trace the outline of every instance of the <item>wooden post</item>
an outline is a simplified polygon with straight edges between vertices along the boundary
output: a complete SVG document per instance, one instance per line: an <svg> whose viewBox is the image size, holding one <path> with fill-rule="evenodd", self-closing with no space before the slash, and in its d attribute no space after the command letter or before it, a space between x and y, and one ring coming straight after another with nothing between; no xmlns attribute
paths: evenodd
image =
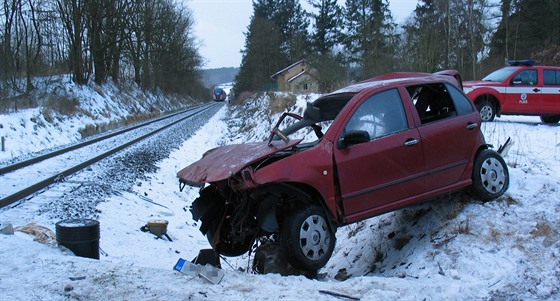
<svg viewBox="0 0 560 301"><path fill-rule="evenodd" d="M5 150L5 137L3 136L0 138L1 142L1 151L4 152Z"/></svg>

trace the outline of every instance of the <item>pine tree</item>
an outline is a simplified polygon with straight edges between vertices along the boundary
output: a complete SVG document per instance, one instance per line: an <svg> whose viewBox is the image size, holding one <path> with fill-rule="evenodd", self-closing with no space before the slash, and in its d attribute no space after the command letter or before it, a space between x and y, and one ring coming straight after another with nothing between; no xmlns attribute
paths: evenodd
<svg viewBox="0 0 560 301"><path fill-rule="evenodd" d="M438 6L434 0L421 0L417 5L413 13L413 18L404 26L405 32L405 52L403 56L407 58L408 65L410 70L425 72L434 72L443 67L443 63L445 60L446 38L445 25L445 12Z"/></svg>
<svg viewBox="0 0 560 301"><path fill-rule="evenodd" d="M358 69L358 78L365 78L394 70L393 62L396 44L398 39L394 32L396 25L389 10L387 1L379 0L347 0L344 12L346 33L343 41L349 54L350 60Z"/></svg>
<svg viewBox="0 0 560 301"><path fill-rule="evenodd" d="M245 47L242 51L243 55L239 73L236 77L236 83L234 89L239 97L243 91L252 91L265 90L272 85L271 75L275 73L280 67L279 62L282 58L281 50L281 33L278 26L274 22L272 18L276 11L275 2L270 0L259 0L253 3L253 13L246 35Z"/></svg>
<svg viewBox="0 0 560 301"><path fill-rule="evenodd" d="M311 37L311 46L314 53L322 55L331 53L335 45L339 43L340 39L340 33L343 27L343 21L342 8L338 5L336 0L308 0L308 3L318 10L318 12L311 15L314 20L314 31Z"/></svg>
<svg viewBox="0 0 560 301"><path fill-rule="evenodd" d="M347 82L345 59L343 58L342 54L338 53L335 48L340 44L343 27L343 17L342 8L338 5L336 0L308 0L308 3L318 11L309 15L313 18L313 32L310 38L311 53L308 57L309 61L314 68L318 70L319 89L323 92L331 91L336 89Z"/></svg>
<svg viewBox="0 0 560 301"><path fill-rule="evenodd" d="M282 0L276 1L277 5L277 14L273 17L281 32L282 42L281 48L286 60L286 65L290 64L305 57L308 53L309 45L309 40L307 30L309 26L309 21L304 10L298 0Z"/></svg>
<svg viewBox="0 0 560 301"><path fill-rule="evenodd" d="M253 15L246 35L245 48L242 52L243 56L239 74L236 78L235 89L237 96L244 91L256 91L272 89L274 82L269 77L282 68L305 57L309 51L307 28L309 24L305 12L297 0L282 0L278 1L268 0L254 0L253 5Z"/></svg>

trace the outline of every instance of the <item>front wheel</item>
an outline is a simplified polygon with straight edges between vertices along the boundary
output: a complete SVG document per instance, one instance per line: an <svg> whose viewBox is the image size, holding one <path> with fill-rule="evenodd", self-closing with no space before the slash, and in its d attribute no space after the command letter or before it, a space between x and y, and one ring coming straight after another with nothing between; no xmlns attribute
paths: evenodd
<svg viewBox="0 0 560 301"><path fill-rule="evenodd" d="M280 234L280 242L281 246L285 252L288 262L294 267L305 270L317 270L323 267L327 263L331 256L334 249L336 238L334 233L329 226L323 210L319 206L312 205L307 207L297 209L285 218Z"/></svg>
<svg viewBox="0 0 560 301"><path fill-rule="evenodd" d="M476 197L482 201L489 201L500 197L509 188L509 174L507 166L503 158L497 152L487 149L482 151L481 151L475 161L473 172L473 184L471 190Z"/></svg>
<svg viewBox="0 0 560 301"><path fill-rule="evenodd" d="M557 123L560 121L560 115L544 115L546 116L541 116L540 118L543 123L548 123L552 124Z"/></svg>
<svg viewBox="0 0 560 301"><path fill-rule="evenodd" d="M482 121L489 122L493 121L496 115L496 110L495 106L491 101L487 99L484 99L479 102L476 105L482 119Z"/></svg>

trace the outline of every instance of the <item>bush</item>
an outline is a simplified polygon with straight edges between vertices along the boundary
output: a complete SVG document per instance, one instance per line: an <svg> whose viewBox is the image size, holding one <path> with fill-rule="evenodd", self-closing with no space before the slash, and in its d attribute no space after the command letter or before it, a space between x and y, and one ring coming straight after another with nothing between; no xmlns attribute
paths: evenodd
<svg viewBox="0 0 560 301"><path fill-rule="evenodd" d="M37 107L37 103L34 98L33 98L28 94L21 94L21 95L10 97L0 97L0 113L16 112L21 109Z"/></svg>
<svg viewBox="0 0 560 301"><path fill-rule="evenodd" d="M250 99L255 96L255 93L245 91L235 97L231 102L231 104L236 105L240 105L244 104Z"/></svg>
<svg viewBox="0 0 560 301"><path fill-rule="evenodd" d="M290 94L280 93L272 93L268 96L270 97L269 106L270 111L274 114L279 113L286 111L296 103L296 97L294 94L288 93Z"/></svg>
<svg viewBox="0 0 560 301"><path fill-rule="evenodd" d="M80 102L78 98L66 95L50 95L45 102L43 106L46 111L53 111L59 114L64 115L70 116L78 112L78 108L80 104Z"/></svg>

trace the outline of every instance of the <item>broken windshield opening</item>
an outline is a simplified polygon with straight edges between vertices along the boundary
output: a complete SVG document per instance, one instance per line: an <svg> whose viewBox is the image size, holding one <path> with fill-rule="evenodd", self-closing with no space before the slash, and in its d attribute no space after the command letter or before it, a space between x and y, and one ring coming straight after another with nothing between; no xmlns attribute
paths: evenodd
<svg viewBox="0 0 560 301"><path fill-rule="evenodd" d="M328 129L338 114L342 109L354 95L354 94L347 93L322 97L312 102L308 103L302 119L295 121L291 118L286 118L286 120L282 120L283 118L292 115L282 115L279 125L282 134L290 139L301 138L305 142L311 142L319 140ZM274 134L273 140L278 140L283 139L279 134L275 133Z"/></svg>

